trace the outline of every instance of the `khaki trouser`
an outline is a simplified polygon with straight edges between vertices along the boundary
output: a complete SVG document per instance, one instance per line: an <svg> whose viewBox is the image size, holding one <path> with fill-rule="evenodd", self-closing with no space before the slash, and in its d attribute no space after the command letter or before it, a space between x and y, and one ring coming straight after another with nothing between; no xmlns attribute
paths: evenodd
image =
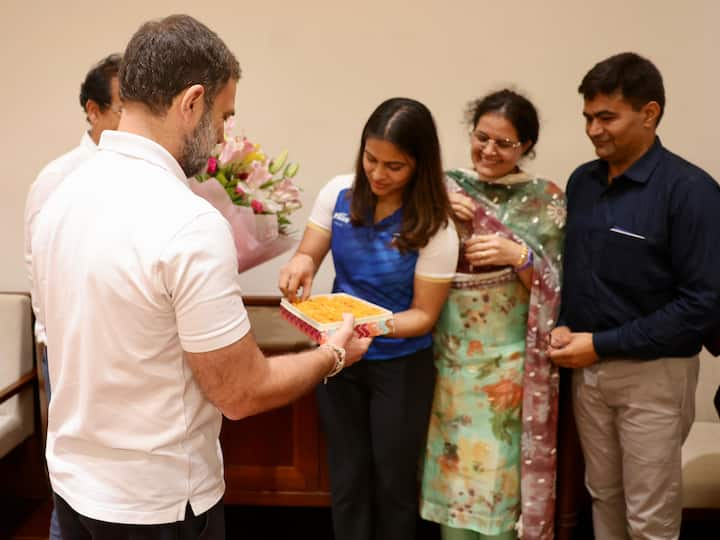
<svg viewBox="0 0 720 540"><path fill-rule="evenodd" d="M686 358L665 358L649 361L639 361L619 359L604 360L590 367L576 370L573 374L573 406L586 466L586 484L593 500L593 521L596 540L669 540L678 538L681 524L681 449L694 419L694 401L699 365L698 356Z"/></svg>

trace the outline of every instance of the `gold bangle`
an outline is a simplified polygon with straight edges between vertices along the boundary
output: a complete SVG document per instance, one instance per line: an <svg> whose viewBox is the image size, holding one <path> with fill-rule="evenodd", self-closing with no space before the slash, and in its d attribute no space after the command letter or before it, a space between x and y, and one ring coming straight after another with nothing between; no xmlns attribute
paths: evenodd
<svg viewBox="0 0 720 540"><path fill-rule="evenodd" d="M527 244L523 243L521 244L522 248L522 252L517 263L512 267L516 268L520 268L525 264L529 251Z"/></svg>

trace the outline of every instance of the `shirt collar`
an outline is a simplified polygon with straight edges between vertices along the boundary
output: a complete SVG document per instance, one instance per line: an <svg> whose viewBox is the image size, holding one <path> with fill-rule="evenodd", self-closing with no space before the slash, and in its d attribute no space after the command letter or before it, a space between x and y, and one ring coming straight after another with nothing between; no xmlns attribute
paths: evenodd
<svg viewBox="0 0 720 540"><path fill-rule="evenodd" d="M621 175L630 180L639 183L647 183L660 160L663 148L659 138L657 136L652 146Z"/></svg>
<svg viewBox="0 0 720 540"><path fill-rule="evenodd" d="M652 146L624 172L617 177L613 178L613 180L621 177L639 183L647 183L660 160L664 148L659 137L656 136L655 140ZM597 159L591 173L597 180L604 185L608 185L608 164L605 160Z"/></svg>
<svg viewBox="0 0 720 540"><path fill-rule="evenodd" d="M99 145L99 149L119 153L134 158L140 159L162 168L174 175L184 184L188 186L188 180L177 161L163 146L152 140L142 136L122 131L104 130L101 136Z"/></svg>
<svg viewBox="0 0 720 540"><path fill-rule="evenodd" d="M90 136L88 131L84 131L82 138L81 136L80 146L89 151L94 152L98 150L98 146L95 143Z"/></svg>

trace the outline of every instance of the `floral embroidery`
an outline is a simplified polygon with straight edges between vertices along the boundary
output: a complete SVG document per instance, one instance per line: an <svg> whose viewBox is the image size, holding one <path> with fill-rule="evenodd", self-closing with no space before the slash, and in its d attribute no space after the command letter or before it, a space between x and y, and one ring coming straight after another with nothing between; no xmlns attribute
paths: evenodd
<svg viewBox="0 0 720 540"><path fill-rule="evenodd" d="M545 208L549 218L560 228L564 227L566 219L566 208L564 204L560 204L558 201L554 200Z"/></svg>

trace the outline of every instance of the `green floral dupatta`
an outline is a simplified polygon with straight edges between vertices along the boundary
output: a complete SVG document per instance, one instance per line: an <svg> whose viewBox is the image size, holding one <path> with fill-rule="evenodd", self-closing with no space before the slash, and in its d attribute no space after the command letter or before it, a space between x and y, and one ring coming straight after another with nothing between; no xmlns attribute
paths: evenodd
<svg viewBox="0 0 720 540"><path fill-rule="evenodd" d="M551 540L554 535L553 528L555 503L556 451L559 379L558 369L549 360L545 352L550 332L556 323L560 301L561 254L565 219L565 198L560 188L552 182L533 177L523 172L508 175L492 183L480 181L474 171L456 169L448 172L447 176L466 194L478 203L473 224L475 234L498 234L517 241L525 242L534 252L532 286L530 291L526 338L526 353L523 377L521 457L521 515L519 528L525 540Z"/></svg>

